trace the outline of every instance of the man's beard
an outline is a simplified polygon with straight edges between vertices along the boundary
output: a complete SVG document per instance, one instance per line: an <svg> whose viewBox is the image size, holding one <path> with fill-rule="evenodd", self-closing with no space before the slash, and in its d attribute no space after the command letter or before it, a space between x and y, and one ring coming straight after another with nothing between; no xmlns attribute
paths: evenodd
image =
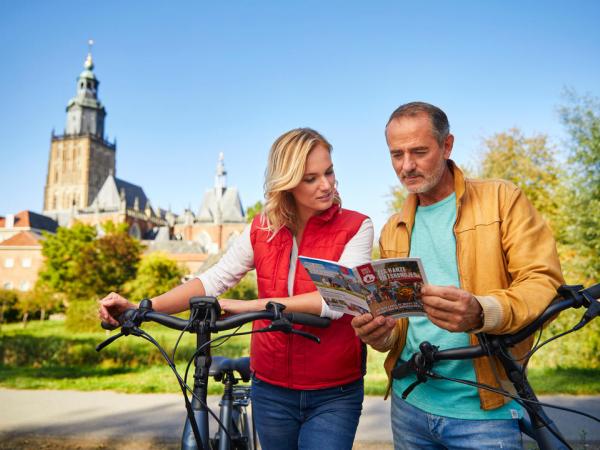
<svg viewBox="0 0 600 450"><path fill-rule="evenodd" d="M400 181L410 193L419 194L426 193L433 189L434 187L438 185L440 181L444 174L445 169L447 164L445 159L441 159L440 162L433 173L426 175L420 172L415 170L405 174L401 174ZM423 182L420 185L412 187L406 184L403 180L406 177L410 177L412 176L420 176L423 178Z"/></svg>

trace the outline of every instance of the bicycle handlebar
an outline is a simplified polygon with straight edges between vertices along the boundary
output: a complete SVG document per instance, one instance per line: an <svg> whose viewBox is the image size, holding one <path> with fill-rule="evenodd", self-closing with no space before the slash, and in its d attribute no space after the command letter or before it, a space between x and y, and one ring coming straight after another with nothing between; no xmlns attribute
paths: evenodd
<svg viewBox="0 0 600 450"><path fill-rule="evenodd" d="M217 299L208 297L193 297L190 301L190 305L202 304L212 312L211 319L205 321L208 325L208 331L215 332L236 328L246 323L258 320L270 320L275 321L282 320L288 323L311 326L318 328L324 328L330 325L330 319L311 314L296 312L286 313L282 311L286 306L271 302L267 303L266 309L262 311L250 312L238 314L219 320L215 320L220 311ZM138 307L125 310L117 319L119 323L125 330L134 328L144 322L153 321L170 328L182 331L189 328L194 318L183 319L152 310L152 304L150 300L143 300ZM108 330L119 328L102 321L101 327ZM285 324L279 323L280 328Z"/></svg>
<svg viewBox="0 0 600 450"><path fill-rule="evenodd" d="M147 322L152 321L173 329L181 331L188 328L190 323L190 319L184 319L172 316L167 314L154 311L143 311L133 308L125 311L118 319L122 326L127 320L134 320L139 316L142 322ZM228 330L256 320L271 320L277 317L273 311L263 311L251 312L238 314L218 321L210 325L210 331L215 332ZM291 313L282 313L283 317L292 323L311 326L319 328L324 328L330 325L330 319L309 314L303 313L293 312ZM102 322L102 327L105 328L108 324ZM110 329L116 328L109 325Z"/></svg>
<svg viewBox="0 0 600 450"><path fill-rule="evenodd" d="M554 300L538 318L518 332L512 334L492 336L508 347L511 347L532 335L538 330L550 319L562 311L572 307L577 308L584 306L587 310L581 322L579 328L587 322L600 314L600 283L585 289L580 286L562 286L557 290L561 296ZM493 340L485 345L480 344L471 346L448 349L440 351L428 342L421 343L420 348L421 352L413 355L412 363L423 364L446 360L460 360L471 359L488 355L489 351L488 345L495 345ZM409 368L411 360L394 369L399 377L403 377L415 368Z"/></svg>

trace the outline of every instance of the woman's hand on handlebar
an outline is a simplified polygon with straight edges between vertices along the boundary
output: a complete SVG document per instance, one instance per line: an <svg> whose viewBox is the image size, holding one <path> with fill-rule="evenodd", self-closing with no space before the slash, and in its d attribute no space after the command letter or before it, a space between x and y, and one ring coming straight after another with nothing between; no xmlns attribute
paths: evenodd
<svg viewBox="0 0 600 450"><path fill-rule="evenodd" d="M99 301L99 317L102 321L118 327L120 323L116 320L125 310L138 307L117 293L112 292Z"/></svg>

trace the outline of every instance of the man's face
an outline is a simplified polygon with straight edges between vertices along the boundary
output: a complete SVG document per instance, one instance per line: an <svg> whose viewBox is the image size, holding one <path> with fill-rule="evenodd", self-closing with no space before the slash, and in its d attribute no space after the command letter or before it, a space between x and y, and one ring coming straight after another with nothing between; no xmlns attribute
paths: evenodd
<svg viewBox="0 0 600 450"><path fill-rule="evenodd" d="M388 125L386 135L393 167L401 183L406 187L409 192L417 194L429 193L436 190L447 168L446 161L450 155L453 143L453 136L449 134L442 146L439 145L433 134L431 120L427 114L423 113L413 116L402 117L392 120Z"/></svg>

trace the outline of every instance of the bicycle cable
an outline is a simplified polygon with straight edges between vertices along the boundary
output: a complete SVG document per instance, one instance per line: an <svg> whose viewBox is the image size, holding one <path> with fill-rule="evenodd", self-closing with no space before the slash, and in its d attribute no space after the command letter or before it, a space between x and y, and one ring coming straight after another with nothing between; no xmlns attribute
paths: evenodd
<svg viewBox="0 0 600 450"><path fill-rule="evenodd" d="M446 380L464 384L473 387L484 389L513 399L520 403L529 403L541 406L565 411L583 416L600 423L600 418L594 416L586 413L569 408L545 403L538 400L523 399L502 389L498 389L488 385L467 380L443 376L435 372L427 371L426 375L433 379ZM571 448L567 442L561 437L539 417L542 422L553 435L560 441L569 448Z"/></svg>
<svg viewBox="0 0 600 450"><path fill-rule="evenodd" d="M199 347L198 347L194 353L190 358L186 367L184 378L184 381L187 382L188 373L190 368L193 361L200 351L204 349L206 346L211 344L216 341L224 339L228 339L234 336L242 336L252 334L256 332L253 329L252 331L235 334L236 332L214 338L204 343Z"/></svg>
<svg viewBox="0 0 600 450"><path fill-rule="evenodd" d="M183 336L186 330L190 327L193 322L194 319L195 321L196 310L191 310L190 317L188 321L188 324L184 327L179 335L173 348L172 355L171 357L173 362L175 362L175 356L179 343Z"/></svg>
<svg viewBox="0 0 600 450"><path fill-rule="evenodd" d="M155 339L143 330L139 329L139 337L140 337L156 346L163 357L175 375L178 381L184 397L185 406L188 413L188 417L190 417L190 423L195 439L201 450L205 450L203 444L200 438L199 430L193 414L192 406L186 393L186 387L189 391L189 387L184 383L177 371L174 362L170 360L169 356ZM197 399L210 411L207 405L203 401L193 394L196 399Z"/></svg>
<svg viewBox="0 0 600 450"><path fill-rule="evenodd" d="M217 348L224 344L231 338L235 336L239 336L243 334L237 334L240 329L242 328L243 324L239 326L233 331L234 332L224 336L222 342L219 343L212 347L213 348Z"/></svg>

